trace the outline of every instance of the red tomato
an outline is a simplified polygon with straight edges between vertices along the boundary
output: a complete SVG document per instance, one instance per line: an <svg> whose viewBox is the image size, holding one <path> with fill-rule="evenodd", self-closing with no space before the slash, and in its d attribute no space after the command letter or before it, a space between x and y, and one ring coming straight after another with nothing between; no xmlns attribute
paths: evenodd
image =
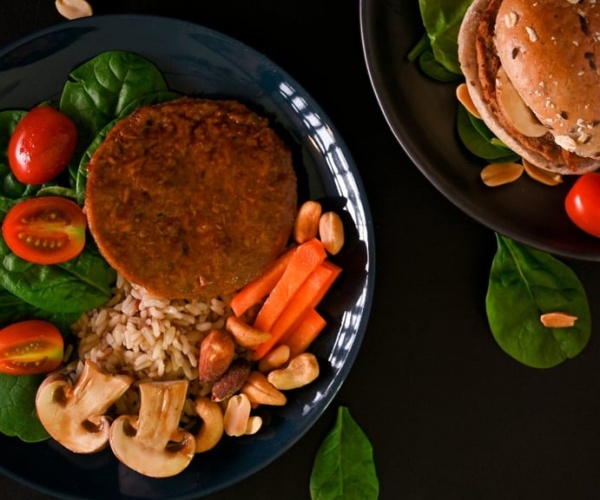
<svg viewBox="0 0 600 500"><path fill-rule="evenodd" d="M72 120L51 106L45 105L34 108L26 114L16 127L9 142L8 151L8 157L10 168L17 179L21 182L27 184L42 184L52 179L65 169L72 157L76 146L77 138L77 128Z"/></svg>
<svg viewBox="0 0 600 500"><path fill-rule="evenodd" d="M16 255L27 261L39 264L55 264L65 262L77 256L83 249L85 242L86 218L81 208L74 202L65 198L50 196L29 199L16 204L8 212L2 224L2 234L7 245Z"/></svg>
<svg viewBox="0 0 600 500"><path fill-rule="evenodd" d="M64 340L58 329L49 322L38 320L26 320L8 326L0 330L0 372L12 375L29 375L46 373L57 368L62 361L64 348Z"/></svg>
<svg viewBox="0 0 600 500"><path fill-rule="evenodd" d="M565 208L569 217L579 228L588 233L600 238L600 173L591 172L580 176L575 182L571 188L565 200Z"/></svg>

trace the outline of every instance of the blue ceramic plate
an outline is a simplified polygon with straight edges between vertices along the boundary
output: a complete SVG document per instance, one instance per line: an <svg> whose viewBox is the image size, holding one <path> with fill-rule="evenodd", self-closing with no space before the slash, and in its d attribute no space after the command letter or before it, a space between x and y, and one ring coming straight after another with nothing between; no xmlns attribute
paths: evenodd
<svg viewBox="0 0 600 500"><path fill-rule="evenodd" d="M320 308L330 323L311 349L318 357L322 368L320 378L309 386L290 393L288 405L272 412L272 421L255 436L224 439L214 451L196 457L183 474L167 479L153 479L142 476L119 464L109 450L89 456L72 454L51 441L28 445L15 438L0 436L0 470L32 488L60 497L110 499L129 498L175 499L196 498L225 488L260 470L290 448L314 423L333 399L353 364L364 334L371 306L374 278L374 242L371 217L365 192L354 164L343 141L318 104L287 74L259 53L229 37L188 22L149 16L121 15L87 18L58 25L24 38L0 51L0 109L28 108L45 99L57 99L70 71L80 64L104 51L121 49L135 52L152 60L163 72L172 90L195 96L233 98L251 104L273 120L290 141L296 155L300 199L321 199L344 212L347 231L347 247L335 258L345 270Z"/></svg>
<svg viewBox="0 0 600 500"><path fill-rule="evenodd" d="M418 2L409 0L361 0L360 11L364 55L373 87L384 115L394 135L412 160L431 183L461 210L487 227L527 244L558 255L587 260L600 260L600 240L580 231L568 218L563 207L565 195L575 179L567 177L561 186L549 187L530 179L525 175L516 182L496 188L484 186L479 175L486 162L469 154L457 137L456 126L457 101L455 95L456 83L439 83L424 75L416 64L407 59L408 53L417 43L424 32Z"/></svg>

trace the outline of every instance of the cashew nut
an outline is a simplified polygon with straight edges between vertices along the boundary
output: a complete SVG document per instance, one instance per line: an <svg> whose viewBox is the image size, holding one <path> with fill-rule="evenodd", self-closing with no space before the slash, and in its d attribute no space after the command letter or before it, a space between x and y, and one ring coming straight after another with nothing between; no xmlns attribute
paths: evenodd
<svg viewBox="0 0 600 500"><path fill-rule="evenodd" d="M285 368L272 371L268 375L266 379L278 389L283 390L288 390L298 388L308 384L317 378L319 374L319 365L316 356L311 353L305 352L293 358Z"/></svg>
<svg viewBox="0 0 600 500"><path fill-rule="evenodd" d="M198 432L195 437L196 446L195 453L201 453L210 450L219 442L222 437L224 432L223 411L218 403L212 401L207 397L200 397L195 401L194 406L196 412L202 420L202 424Z"/></svg>
<svg viewBox="0 0 600 500"><path fill-rule="evenodd" d="M268 341L271 337L270 333L260 330L244 322L243 320L236 316L233 315L228 317L226 324L226 329L235 339L240 346L251 348L256 347L262 343Z"/></svg>

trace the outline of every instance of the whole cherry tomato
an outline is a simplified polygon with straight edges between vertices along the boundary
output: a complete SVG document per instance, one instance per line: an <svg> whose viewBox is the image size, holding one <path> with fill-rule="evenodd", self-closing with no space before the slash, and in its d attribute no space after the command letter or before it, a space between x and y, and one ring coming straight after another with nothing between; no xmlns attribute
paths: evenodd
<svg viewBox="0 0 600 500"><path fill-rule="evenodd" d="M64 349L64 340L58 329L50 323L40 320L27 320L12 324L0 330L0 372L12 375L30 375L46 373L57 368L62 361Z"/></svg>
<svg viewBox="0 0 600 500"><path fill-rule="evenodd" d="M27 184L42 184L51 180L64 170L73 156L77 141L77 130L74 121L48 104L34 108L25 115L16 126L9 142L8 151L8 157L10 168L17 179L21 182Z"/></svg>
<svg viewBox="0 0 600 500"><path fill-rule="evenodd" d="M56 196L47 196L28 199L18 203L9 210L2 224L2 235L9 248L18 256L27 261L39 264L55 264L67 261L77 256L83 249L85 242L85 236L87 221L81 208L74 201Z"/></svg>
<svg viewBox="0 0 600 500"><path fill-rule="evenodd" d="M592 172L580 176L575 182L571 188L565 200L565 208L569 217L579 228L588 233L600 238L600 173Z"/></svg>

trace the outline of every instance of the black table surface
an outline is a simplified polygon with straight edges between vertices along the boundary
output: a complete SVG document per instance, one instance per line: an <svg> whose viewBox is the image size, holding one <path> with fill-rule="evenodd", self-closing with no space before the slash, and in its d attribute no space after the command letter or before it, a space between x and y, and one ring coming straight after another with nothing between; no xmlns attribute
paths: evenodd
<svg viewBox="0 0 600 500"><path fill-rule="evenodd" d="M490 334L484 306L490 264L495 250L494 234L458 210L427 181L405 154L387 126L371 86L362 53L358 0L221 0L203 3L186 0L92 0L95 14L136 13L162 15L192 21L232 36L265 54L300 83L324 109L349 146L369 196L375 231L377 271L375 295L367 332L355 364L332 405L306 435L278 460L248 479L210 497L216 499L309 498L309 478L316 450L335 420L336 408L345 404L373 444L381 499L574 499L600 498L600 332L594 331L589 345L580 356L548 371L524 367L502 352ZM0 45L40 29L63 21L51 0L4 1L0 15ZM568 261L585 285L592 308L593 325L600 324L600 263ZM50 497L5 477L0 477L0 498L40 500Z"/></svg>

